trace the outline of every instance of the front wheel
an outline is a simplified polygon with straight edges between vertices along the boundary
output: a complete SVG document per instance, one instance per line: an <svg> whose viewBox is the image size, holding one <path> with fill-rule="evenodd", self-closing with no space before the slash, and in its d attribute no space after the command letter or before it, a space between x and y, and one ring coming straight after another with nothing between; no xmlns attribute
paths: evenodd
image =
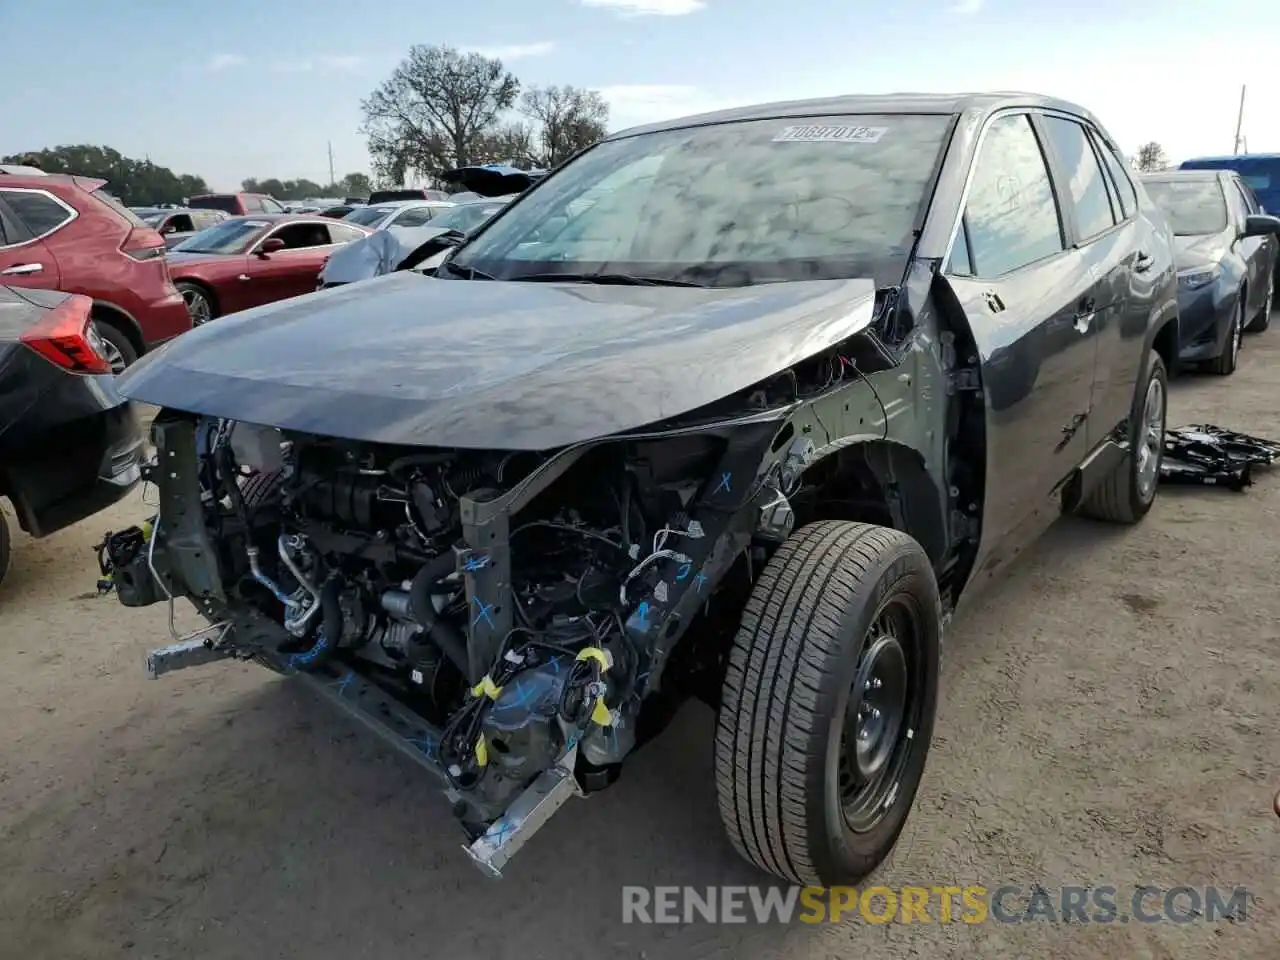
<svg viewBox="0 0 1280 960"><path fill-rule="evenodd" d="M1273 304L1274 286L1274 279L1269 286L1267 296L1263 308L1251 321L1245 329L1248 333L1258 333L1264 331L1268 328L1270 316Z"/></svg>
<svg viewBox="0 0 1280 960"><path fill-rule="evenodd" d="M715 748L717 791L722 821L735 848L745 859L787 881L826 886L857 883L887 858L903 828L922 776L934 722L940 664L941 608L936 580L928 557L917 542L900 531L861 523L826 521L800 528L770 559L748 600L729 656L719 712Z"/></svg>
<svg viewBox="0 0 1280 960"><path fill-rule="evenodd" d="M1213 373L1223 376L1231 375L1236 371L1246 319L1246 298L1245 291L1241 289L1231 320L1231 327L1222 353L1210 363L1210 368Z"/></svg>
<svg viewBox="0 0 1280 960"><path fill-rule="evenodd" d="M180 281L174 284L182 295L192 322L193 327L202 325L215 318L217 314L211 295L200 285L186 281Z"/></svg>

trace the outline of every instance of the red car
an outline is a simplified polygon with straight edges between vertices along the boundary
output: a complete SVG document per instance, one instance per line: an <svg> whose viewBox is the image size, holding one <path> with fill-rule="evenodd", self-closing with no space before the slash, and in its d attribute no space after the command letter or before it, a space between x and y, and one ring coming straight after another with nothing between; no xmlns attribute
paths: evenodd
<svg viewBox="0 0 1280 960"><path fill-rule="evenodd" d="M81 294L92 299L92 318L115 372L120 372L144 352L192 328L181 294L173 286L164 257L165 240L103 189L106 181L76 176L47 174L36 171L14 174L0 168L0 284Z"/></svg>
<svg viewBox="0 0 1280 960"><path fill-rule="evenodd" d="M276 213L284 213L287 209L270 195L240 192L236 193L199 195L189 198L187 206L193 209L208 209L219 210L234 216Z"/></svg>
<svg viewBox="0 0 1280 960"><path fill-rule="evenodd" d="M234 218L198 233L174 247L168 254L169 269L189 311L192 323L198 325L216 317L314 291L321 268L336 248L371 233L362 227L313 215L264 215Z"/></svg>

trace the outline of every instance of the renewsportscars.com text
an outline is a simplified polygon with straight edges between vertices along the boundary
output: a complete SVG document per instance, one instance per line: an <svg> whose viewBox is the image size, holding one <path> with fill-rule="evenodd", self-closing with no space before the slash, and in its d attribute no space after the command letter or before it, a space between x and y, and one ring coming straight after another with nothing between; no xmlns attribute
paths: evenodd
<svg viewBox="0 0 1280 960"><path fill-rule="evenodd" d="M1136 886L1122 889L1112 886L1065 886L1052 890L1039 885L1028 886L940 885L936 886L807 887L725 886L721 887L629 886L622 887L622 919L624 923L666 924L695 923L838 923L853 920L874 924L901 923L1146 923L1245 922L1251 894L1246 888Z"/></svg>

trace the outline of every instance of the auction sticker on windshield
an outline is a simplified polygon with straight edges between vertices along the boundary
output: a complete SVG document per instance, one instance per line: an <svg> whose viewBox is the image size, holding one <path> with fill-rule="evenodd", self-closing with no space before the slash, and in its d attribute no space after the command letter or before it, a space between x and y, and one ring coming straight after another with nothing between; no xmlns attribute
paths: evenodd
<svg viewBox="0 0 1280 960"><path fill-rule="evenodd" d="M888 128L882 127L815 125L788 126L771 138L775 142L834 142L857 143L877 143Z"/></svg>

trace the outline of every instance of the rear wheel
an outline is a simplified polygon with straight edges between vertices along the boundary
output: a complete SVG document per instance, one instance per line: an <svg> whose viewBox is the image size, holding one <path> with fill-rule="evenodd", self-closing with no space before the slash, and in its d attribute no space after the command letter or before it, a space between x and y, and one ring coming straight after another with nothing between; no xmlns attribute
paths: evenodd
<svg viewBox="0 0 1280 960"><path fill-rule="evenodd" d="M878 866L890 852L904 826L922 775L934 723L939 669L941 621L938 589L929 559L917 541L893 529L852 522L820 522L799 529L771 558L748 600L728 660L717 726L715 761L720 815L738 853L759 867L791 882L830 885L855 883Z"/></svg>
<svg viewBox="0 0 1280 960"><path fill-rule="evenodd" d="M129 337L117 327L104 321L95 321L94 328L103 342L103 354L110 366L113 374L122 374L126 368L137 360L137 351Z"/></svg>
<svg viewBox="0 0 1280 960"><path fill-rule="evenodd" d="M1158 352L1153 351L1149 354L1147 376L1136 393L1130 420L1130 450L1123 460L1101 484L1087 496L1079 508L1080 514L1111 522L1130 524L1140 521L1150 509L1156 495L1162 458L1167 406L1167 373Z"/></svg>
<svg viewBox="0 0 1280 960"><path fill-rule="evenodd" d="M11 554L11 540L6 516L4 508L0 505L0 583L2 583L8 571Z"/></svg>

